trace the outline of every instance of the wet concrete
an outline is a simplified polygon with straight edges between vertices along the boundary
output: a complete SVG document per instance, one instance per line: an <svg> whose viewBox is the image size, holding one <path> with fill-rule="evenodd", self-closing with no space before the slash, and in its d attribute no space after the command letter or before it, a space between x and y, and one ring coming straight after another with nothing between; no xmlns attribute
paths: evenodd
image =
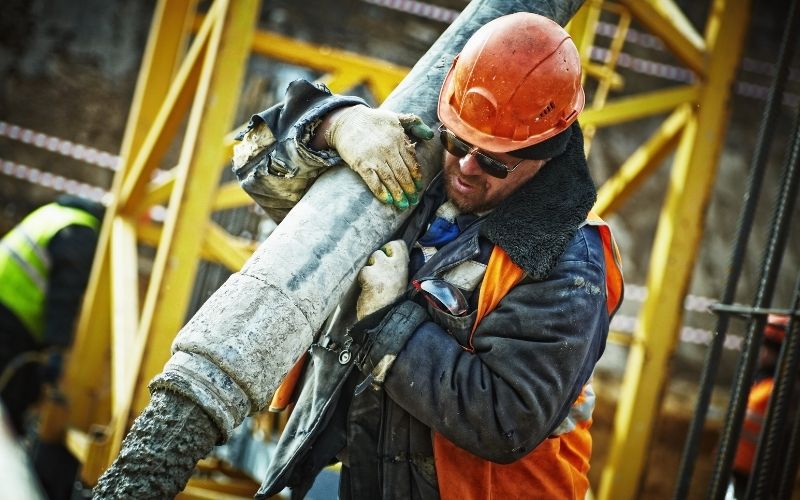
<svg viewBox="0 0 800 500"><path fill-rule="evenodd" d="M135 421L123 444L121 452L110 468L104 473L94 491L94 499L157 499L172 498L183 490L197 462L208 454L217 442L220 434L211 420L201 408L180 395L166 391L155 391L146 409Z"/></svg>

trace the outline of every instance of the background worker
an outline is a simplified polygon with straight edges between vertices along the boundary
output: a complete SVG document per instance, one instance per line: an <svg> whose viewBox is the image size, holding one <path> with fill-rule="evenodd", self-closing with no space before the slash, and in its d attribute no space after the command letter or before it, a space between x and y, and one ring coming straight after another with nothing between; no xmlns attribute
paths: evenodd
<svg viewBox="0 0 800 500"><path fill-rule="evenodd" d="M55 201L32 212L0 240L0 389L0 396L7 409L14 430L18 435L24 432L26 411L39 399L43 382L55 382L61 372L61 353L72 341L75 320L87 283L97 242L97 232L105 210L101 204L73 196L63 195Z"/></svg>
<svg viewBox="0 0 800 500"><path fill-rule="evenodd" d="M785 339L790 316L779 314L769 314L765 325L763 341L759 351L758 363L754 381L749 393L745 417L732 468L732 475L735 498L744 498L758 443L770 398L773 391L776 371L781 348ZM795 383L795 392L800 387Z"/></svg>
<svg viewBox="0 0 800 500"><path fill-rule="evenodd" d="M267 498L289 485L298 498L305 494L317 473L337 456L342 462L340 498L583 498L588 487L591 413L594 400L589 378L605 346L609 321L622 299L622 277L609 227L589 213L597 195L585 161L581 131L576 121L584 103L578 52L567 33L554 22L535 14L517 13L488 22L471 37L449 71L439 95L439 138L443 149L441 171L420 198L420 175L406 131L419 138L431 135L415 118L362 106L357 98L337 96L301 80L290 85L284 102L253 117L234 166L244 188L269 212L285 212L320 171L343 160L361 176L375 196L402 209L419 205L394 240L374 253L359 276L361 292L353 309L344 301L310 349L311 356L293 412L258 496ZM266 155L258 152L259 143L272 144Z"/></svg>

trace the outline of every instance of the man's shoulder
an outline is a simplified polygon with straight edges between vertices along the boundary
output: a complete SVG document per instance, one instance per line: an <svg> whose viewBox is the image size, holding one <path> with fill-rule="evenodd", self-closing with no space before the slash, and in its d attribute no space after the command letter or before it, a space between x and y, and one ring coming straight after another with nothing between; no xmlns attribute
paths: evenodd
<svg viewBox="0 0 800 500"><path fill-rule="evenodd" d="M578 228L575 234L571 240L567 245L559 260L561 262L572 262L577 261L590 262L602 265L604 257L602 239L596 226L585 224Z"/></svg>

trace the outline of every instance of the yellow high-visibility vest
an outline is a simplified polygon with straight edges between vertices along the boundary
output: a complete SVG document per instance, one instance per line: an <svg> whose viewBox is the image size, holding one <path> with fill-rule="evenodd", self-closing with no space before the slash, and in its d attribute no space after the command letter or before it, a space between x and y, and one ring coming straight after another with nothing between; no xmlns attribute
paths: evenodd
<svg viewBox="0 0 800 500"><path fill-rule="evenodd" d="M42 342L44 331L44 310L51 265L51 260L47 247L52 238L62 229L71 225L82 225L97 230L100 224L97 218L85 211L52 203L35 210L0 240L0 302L16 315L37 341Z"/></svg>

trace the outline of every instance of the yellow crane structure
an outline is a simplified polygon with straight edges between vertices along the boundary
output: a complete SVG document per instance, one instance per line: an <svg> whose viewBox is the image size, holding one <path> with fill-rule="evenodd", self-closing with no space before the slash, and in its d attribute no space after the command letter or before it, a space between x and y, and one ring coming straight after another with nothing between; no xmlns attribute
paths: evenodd
<svg viewBox="0 0 800 500"><path fill-rule="evenodd" d="M41 426L42 439L62 440L82 463L82 480L91 486L118 453L123 436L148 399L147 384L169 358L171 341L184 322L200 259L238 271L253 250L255 243L232 236L210 218L212 213L252 203L236 183L220 183L222 170L228 167L236 107L249 57L267 57L314 69L335 93L363 83L381 102L402 79L409 69L333 48L318 46L257 29L259 0L213 0L201 16L197 0L160 0L157 4L120 154L122 163L111 188L112 202L108 209L63 386L66 403L48 402ZM595 496L602 499L635 499L644 475L653 428L682 321L683 302L692 277L728 117L728 103L749 17L749 0L712 0L704 31L699 33L672 0L588 0L568 26L582 54L586 78L596 80L594 95L580 119L587 136L587 150L595 130L649 117L664 118L660 125L601 186L595 210L602 216L612 215L669 156L673 156L669 180L654 239L646 285L648 291L633 336L615 335L611 338L627 343L629 350L609 456L599 485L594 485ZM615 67L629 27L634 21L662 40L673 56L695 74L691 83L615 97L623 82ZM617 28L603 63L591 61L589 54L601 14L616 19ZM149 274L139 270L140 248L151 247L154 256ZM164 221L155 222L146 215L157 205L166 207ZM175 166L163 165L169 149L177 145L179 152ZM202 498L202 488L194 488L192 497ZM158 168L167 170L166 175L153 176Z"/></svg>

